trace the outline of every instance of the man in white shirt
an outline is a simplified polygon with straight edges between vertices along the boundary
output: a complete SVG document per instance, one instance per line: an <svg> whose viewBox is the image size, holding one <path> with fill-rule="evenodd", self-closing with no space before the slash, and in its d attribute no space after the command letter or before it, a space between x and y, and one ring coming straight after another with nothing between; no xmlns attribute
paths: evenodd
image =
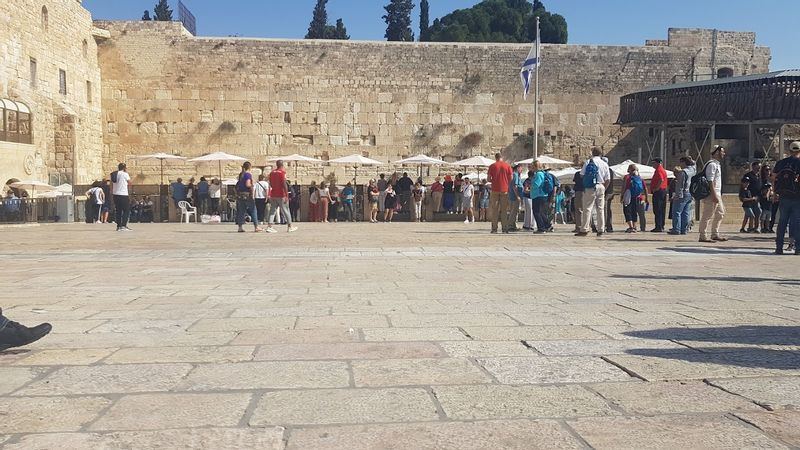
<svg viewBox="0 0 800 450"><path fill-rule="evenodd" d="M263 173L258 176L258 181L254 186L254 196L259 224L263 224L267 223L266 212L267 199L269 194L270 188L269 184L266 180L266 176Z"/></svg>
<svg viewBox="0 0 800 450"><path fill-rule="evenodd" d="M582 222L578 232L574 234L581 237L587 236L591 225L593 211L596 211L597 222L596 220L597 237L602 236L606 228L605 219L605 193L607 188L611 182L611 175L609 166L602 158L602 151L596 147L592 149L592 157L582 166L581 173L583 185L585 189L582 200Z"/></svg>
<svg viewBox="0 0 800 450"><path fill-rule="evenodd" d="M711 158L704 170L711 187L709 196L701 200L701 205L702 209L701 213L699 242L711 243L717 241L723 242L729 240L720 235L720 227L725 214L725 208L722 199L722 178L721 161L726 157L726 150L720 146L716 146L712 153ZM709 225L711 228L709 236Z"/></svg>
<svg viewBox="0 0 800 450"><path fill-rule="evenodd" d="M112 187L112 191L115 207L117 231L132 231L127 226L130 215L129 187L131 183L131 178L127 172L127 167L125 163L120 163L117 170L111 174Z"/></svg>

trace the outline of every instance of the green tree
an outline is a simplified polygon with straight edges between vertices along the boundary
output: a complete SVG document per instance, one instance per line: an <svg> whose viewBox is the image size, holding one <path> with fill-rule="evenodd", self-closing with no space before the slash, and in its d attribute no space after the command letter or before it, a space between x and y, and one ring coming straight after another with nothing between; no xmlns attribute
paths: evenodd
<svg viewBox="0 0 800 450"><path fill-rule="evenodd" d="M384 7L387 14L382 17L387 25L385 38L390 41L414 41L414 34L411 28L411 13L415 6L412 0L390 0L390 3Z"/></svg>
<svg viewBox="0 0 800 450"><path fill-rule="evenodd" d="M326 5L328 0L317 0L309 27L305 39L325 39L329 31L328 29Z"/></svg>
<svg viewBox="0 0 800 450"><path fill-rule="evenodd" d="M143 16L141 20L146 21L150 21L152 20L149 10L145 10Z"/></svg>
<svg viewBox="0 0 800 450"><path fill-rule="evenodd" d="M430 29L429 8L429 4L428 0L421 0L420 5L420 24L419 39L421 42L430 41Z"/></svg>
<svg viewBox="0 0 800 450"><path fill-rule="evenodd" d="M542 43L568 43L567 20L561 15L548 12L541 1L535 0L533 6L526 0L484 0L471 8L457 10L434 21L430 31L430 41L461 42L514 42L519 43L530 42L535 39L535 20L539 17Z"/></svg>
<svg viewBox="0 0 800 450"><path fill-rule="evenodd" d="M331 26L327 26L328 37L329 39L344 40L349 40L350 36L347 34L347 30L341 18L338 18L335 27Z"/></svg>
<svg viewBox="0 0 800 450"><path fill-rule="evenodd" d="M154 9L154 20L161 21L173 21L172 11L169 7L167 0L159 0Z"/></svg>

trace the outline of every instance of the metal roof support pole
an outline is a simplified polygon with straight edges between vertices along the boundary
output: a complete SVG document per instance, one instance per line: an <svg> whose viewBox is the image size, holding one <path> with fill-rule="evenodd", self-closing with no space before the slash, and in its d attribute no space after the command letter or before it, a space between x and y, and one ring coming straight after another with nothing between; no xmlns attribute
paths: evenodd
<svg viewBox="0 0 800 450"><path fill-rule="evenodd" d="M748 161L752 162L755 156L754 137L754 130L752 122L748 124Z"/></svg>
<svg viewBox="0 0 800 450"><path fill-rule="evenodd" d="M662 125L661 131L660 144L660 159L662 160L662 164L666 167L666 133L667 129L666 125Z"/></svg>
<svg viewBox="0 0 800 450"><path fill-rule="evenodd" d="M710 145L711 151L712 153L715 145L716 137L716 124L711 124L710 133Z"/></svg>
<svg viewBox="0 0 800 450"><path fill-rule="evenodd" d="M785 147L785 137L784 124L781 124L779 128L779 148L778 150L779 160L784 159Z"/></svg>

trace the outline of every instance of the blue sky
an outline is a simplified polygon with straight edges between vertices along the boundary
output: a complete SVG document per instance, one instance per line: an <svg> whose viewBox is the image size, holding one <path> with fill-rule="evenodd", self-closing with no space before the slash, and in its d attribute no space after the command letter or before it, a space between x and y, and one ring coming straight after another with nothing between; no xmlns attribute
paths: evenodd
<svg viewBox="0 0 800 450"><path fill-rule="evenodd" d="M569 23L570 44L642 45L646 39L665 39L669 27L712 28L737 31L756 31L758 45L772 47L772 69L800 68L800 52L796 47L800 30L800 1L794 0L657 0L543 0L549 10L563 14ZM199 34L211 36L238 35L248 37L303 38L307 29L316 0L184 0L197 17ZM328 6L329 22L334 23L337 18L342 18L352 39L365 40L383 40L385 25L381 18L386 0L329 0ZM145 9L153 9L156 0L83 0L84 5L96 19L139 19ZM431 21L456 9L470 7L479 0L429 0L431 7ZM414 16L416 34L418 12Z"/></svg>

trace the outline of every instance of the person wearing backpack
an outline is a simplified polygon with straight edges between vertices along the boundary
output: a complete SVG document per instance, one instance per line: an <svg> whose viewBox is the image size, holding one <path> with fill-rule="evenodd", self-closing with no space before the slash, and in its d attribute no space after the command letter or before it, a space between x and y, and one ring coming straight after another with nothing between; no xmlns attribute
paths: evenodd
<svg viewBox="0 0 800 450"><path fill-rule="evenodd" d="M637 233L636 225L638 217L638 209L640 204L647 201L647 191L645 183L639 174L637 164L630 164L627 170L628 174L623 179L623 196L622 200L623 206L623 211L628 227L626 233Z"/></svg>
<svg viewBox="0 0 800 450"><path fill-rule="evenodd" d="M605 195L606 189L610 184L611 179L609 165L602 160L602 152L598 147L592 148L592 157L583 166L580 172L584 189L582 209L582 223L578 233L574 234L580 237L587 236L589 231L593 213L596 209L597 219L596 227L597 229L597 236L600 237L604 234L605 226Z"/></svg>
<svg viewBox="0 0 800 450"><path fill-rule="evenodd" d="M549 199L554 188L551 180L541 163L537 160L533 164L534 175L532 179L530 195L532 199L533 215L537 228L536 234L543 234L551 229L551 224L548 218Z"/></svg>
<svg viewBox="0 0 800 450"><path fill-rule="evenodd" d="M708 181L708 195L701 200L702 207L699 234L700 232L699 242L708 243L728 241L728 239L720 235L720 229L725 213L725 209L722 198L722 174L721 161L726 157L726 151L722 146L717 146L713 151L711 155L712 159L706 164L702 174Z"/></svg>
<svg viewBox="0 0 800 450"><path fill-rule="evenodd" d="M667 175L660 158L656 158L651 161L655 170L651 181L650 190L653 201L652 203L655 222L655 227L650 232L665 232L666 213L668 193L668 180Z"/></svg>
<svg viewBox="0 0 800 450"><path fill-rule="evenodd" d="M533 199L531 195L532 193L533 179L536 172L532 169L527 172L527 177L523 182L523 195L524 213L523 230L532 231L534 222L533 211Z"/></svg>
<svg viewBox="0 0 800 450"><path fill-rule="evenodd" d="M675 191L673 195L673 214L672 218L673 228L668 234L673 235L687 235L691 216L693 200L689 190L691 180L696 174L696 168L694 160L688 156L684 156L679 159L683 170L676 172Z"/></svg>
<svg viewBox="0 0 800 450"><path fill-rule="evenodd" d="M550 232L554 232L553 224L555 223L556 219L557 200L556 197L561 185L559 181L552 172L550 168L544 168L545 173L551 187L549 192L547 210L547 215L548 221L552 226L546 231Z"/></svg>
<svg viewBox="0 0 800 450"><path fill-rule="evenodd" d="M800 235L800 140L790 143L790 156L777 162L773 170L773 186L774 192L779 198L779 217L776 238L776 255L782 255L786 231L788 226L790 240L796 241ZM800 248L790 242L790 246L794 247L794 255L800 255Z"/></svg>

